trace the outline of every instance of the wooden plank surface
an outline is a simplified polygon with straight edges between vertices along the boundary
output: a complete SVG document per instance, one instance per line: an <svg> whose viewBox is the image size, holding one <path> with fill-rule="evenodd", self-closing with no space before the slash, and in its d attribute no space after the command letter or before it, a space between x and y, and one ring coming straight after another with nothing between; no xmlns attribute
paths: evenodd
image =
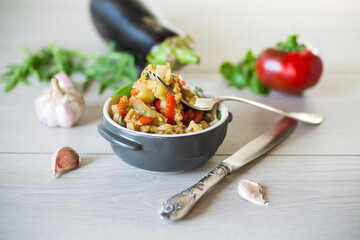
<svg viewBox="0 0 360 240"><path fill-rule="evenodd" d="M216 154L208 163L188 172L163 174L136 169L124 163L114 155L108 142L97 133L97 125L101 120L101 106L112 91L108 91L99 97L96 84L85 95L87 107L84 115L75 128L46 128L38 121L33 109L34 98L46 87L33 80L31 87L19 86L8 94L0 93L0 239L150 239L279 239L360 239L360 129L359 125L360 81L360 46L357 42L360 36L360 3L354 0L334 1L319 0L289 1L283 0L267 1L263 0L247 1L226 0L222 1L190 0L177 1L153 0L154 4L168 16L169 20L196 39L196 50L201 56L201 64L183 69L182 74L190 86L198 86L217 95L234 95L256 100L287 110L321 113L327 120L320 126L301 125L277 148L229 177L203 199L183 221L171 222L160 220L158 213L162 201L193 184L224 159L279 120L280 116L240 103L226 103L233 115L226 138ZM25 0L2 0L0 4L0 72L4 72L7 64L20 61L23 56L13 50L22 45L34 50L49 42L54 42L64 47L97 53L104 52L107 48L94 29L90 19L87 0L69 1ZM282 39L291 32L298 32L320 50L325 64L325 72L319 85L300 96L289 96L273 92L268 97L257 96L248 91L229 88L218 73L219 64L225 60L238 61L250 47L256 53ZM62 174L58 179L51 179L50 157L57 148L69 144L79 152L83 160L79 169ZM260 208L237 197L236 186L241 178L251 179L263 185L269 206Z"/></svg>
<svg viewBox="0 0 360 240"><path fill-rule="evenodd" d="M49 165L49 154L0 154L0 169L8 169L0 172L1 193L0 206L0 235L1 239L112 239L116 238L129 239L164 239L168 238L181 239L191 236L192 239L212 239L216 236L224 236L228 239L248 238L253 239L356 239L360 232L360 189L358 157L320 156L266 156L230 176L202 200L184 220L174 223L161 220L158 214L161 203L170 196L186 188L202 177L206 173L225 157L216 157L201 167L185 173L171 174L154 173L135 169L118 160L115 156L84 155L81 167L52 181ZM269 205L265 207L255 206L237 197L236 188L239 178L245 178L260 182L263 186Z"/></svg>

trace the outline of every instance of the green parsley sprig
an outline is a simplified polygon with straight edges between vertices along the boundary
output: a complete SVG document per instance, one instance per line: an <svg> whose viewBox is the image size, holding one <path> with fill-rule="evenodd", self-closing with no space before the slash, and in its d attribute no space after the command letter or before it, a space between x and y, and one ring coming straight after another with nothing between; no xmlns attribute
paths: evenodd
<svg viewBox="0 0 360 240"><path fill-rule="evenodd" d="M30 53L25 49L22 51L28 56L19 64L12 64L8 65L8 71L3 74L0 81L5 83L4 91L8 92L14 88L18 83L22 83L29 85L29 78L32 76L36 77L40 82L49 82L54 75L59 72L65 72L70 76L76 73L80 73L86 78L83 86L85 90L95 81L100 83L99 95L106 89L110 88L115 90L127 83L132 83L137 79L138 75L135 65L135 59L132 54L124 52L116 52L114 43L110 43L109 48L107 53L99 55L90 54L66 49L60 49L53 44L49 44L34 53Z"/></svg>
<svg viewBox="0 0 360 240"><path fill-rule="evenodd" d="M253 93L265 95L269 93L269 88L268 88L260 82L255 69L256 58L253 53L249 50L246 55L244 59L235 64L228 62L223 63L220 68L220 72L223 76L228 82L230 86L233 86L239 89L241 89L248 86Z"/></svg>

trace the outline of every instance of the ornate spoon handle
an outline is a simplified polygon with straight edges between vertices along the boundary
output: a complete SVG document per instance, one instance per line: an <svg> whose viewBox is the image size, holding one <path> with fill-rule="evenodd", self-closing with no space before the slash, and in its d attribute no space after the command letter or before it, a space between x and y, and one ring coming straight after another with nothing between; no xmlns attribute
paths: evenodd
<svg viewBox="0 0 360 240"><path fill-rule="evenodd" d="M214 186L222 180L223 178L231 173L231 169L229 165L222 163L195 184L182 192L173 196L164 202L160 213L162 218L172 220L177 220L183 218L192 208L199 199Z"/></svg>

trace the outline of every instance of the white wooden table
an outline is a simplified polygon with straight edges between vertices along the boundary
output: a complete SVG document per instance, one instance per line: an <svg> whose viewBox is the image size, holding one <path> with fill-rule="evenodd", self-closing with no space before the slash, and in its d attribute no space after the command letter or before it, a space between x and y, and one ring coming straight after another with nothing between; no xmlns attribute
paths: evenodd
<svg viewBox="0 0 360 240"><path fill-rule="evenodd" d="M232 0L214 1L179 1L153 0L169 17L171 21L193 36L202 61L201 65L187 68L181 73L191 86L200 86L216 94L242 96L289 110L315 112L325 116L326 120L320 127L300 124L290 137L274 150L230 176L202 200L184 220L177 222L167 222L159 218L158 211L164 200L194 183L224 159L279 120L281 116L239 103L227 103L234 116L226 138L216 155L207 163L189 172L166 174L139 170L124 163L114 155L108 142L97 133L97 125L101 120L101 106L111 91L98 96L96 84L86 95L87 110L79 123L75 128L47 128L38 121L33 109L33 100L46 86L33 81L31 87L19 86L9 93L0 93L0 239L239 239L360 239L360 128L359 124L360 82L360 46L358 42L360 35L360 6L358 1L303 1L294 3L284 0L270 1L262 0L248 2ZM51 40L64 47L99 53L105 51L106 47L93 28L89 18L88 1L2 0L0 4L0 72L4 72L7 64L20 61L23 57L13 50L21 44L35 50ZM257 96L246 90L239 91L228 87L217 71L221 62L227 60L238 61L250 47L257 53L293 32L300 32L304 38L320 49L325 65L325 72L320 83L302 96L290 96L274 93L265 97ZM82 156L81 167L52 180L50 160L52 154L58 147L70 145ZM268 207L259 207L237 197L236 186L241 177L263 184Z"/></svg>

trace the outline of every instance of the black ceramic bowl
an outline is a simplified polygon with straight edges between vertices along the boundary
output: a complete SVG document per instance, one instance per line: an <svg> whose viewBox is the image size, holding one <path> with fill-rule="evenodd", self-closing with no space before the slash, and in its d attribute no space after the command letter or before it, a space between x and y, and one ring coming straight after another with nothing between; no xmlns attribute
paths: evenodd
<svg viewBox="0 0 360 240"><path fill-rule="evenodd" d="M174 134L169 135L145 133L134 131L121 126L112 120L111 105L116 103L116 99L109 98L105 103L103 109L103 120L98 126L98 131L105 139L109 141L113 150L122 160L131 165L146 170L164 172L173 172L189 170L198 166L209 160L213 156L224 139L227 132L227 127L232 118L225 104L221 103L218 108L221 112L221 120L209 128L194 133Z"/></svg>

